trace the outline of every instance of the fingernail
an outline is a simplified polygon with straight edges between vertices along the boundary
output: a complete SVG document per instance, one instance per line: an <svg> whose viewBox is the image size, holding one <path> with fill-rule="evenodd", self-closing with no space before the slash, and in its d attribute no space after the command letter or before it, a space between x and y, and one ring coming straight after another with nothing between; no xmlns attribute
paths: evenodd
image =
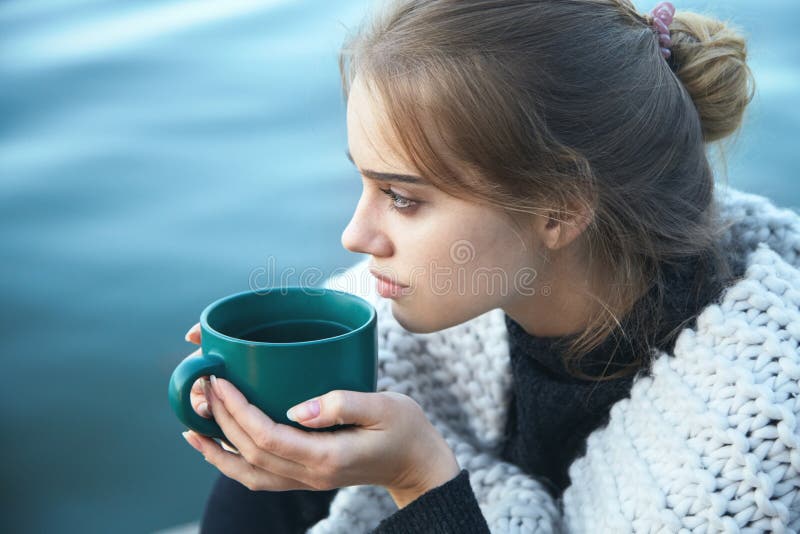
<svg viewBox="0 0 800 534"><path fill-rule="evenodd" d="M222 401L223 397L220 390L220 387L215 376L216 375L211 375L210 378L211 383L213 390L217 397Z"/></svg>
<svg viewBox="0 0 800 534"><path fill-rule="evenodd" d="M212 405L215 394L208 380L203 379L203 391L206 398L207 406L209 410Z"/></svg>
<svg viewBox="0 0 800 534"><path fill-rule="evenodd" d="M194 437L189 435L189 431L186 431L182 433L182 435L187 442L188 443L194 448L199 451L202 452L202 446L196 441Z"/></svg>
<svg viewBox="0 0 800 534"><path fill-rule="evenodd" d="M207 416L207 417L211 415L209 411L208 405L205 401L198 406L198 411L200 415Z"/></svg>
<svg viewBox="0 0 800 534"><path fill-rule="evenodd" d="M289 409L286 415L289 420L297 422L311 419L319 415L320 411L319 399L312 399Z"/></svg>

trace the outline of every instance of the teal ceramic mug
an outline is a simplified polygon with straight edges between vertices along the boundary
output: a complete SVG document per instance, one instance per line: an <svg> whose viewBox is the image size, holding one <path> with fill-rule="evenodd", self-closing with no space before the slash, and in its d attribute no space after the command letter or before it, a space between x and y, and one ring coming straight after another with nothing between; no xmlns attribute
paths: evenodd
<svg viewBox="0 0 800 534"><path fill-rule="evenodd" d="M224 434L216 422L197 415L190 403L190 391L197 378L214 374L233 383L251 403L260 409L274 421L306 430L311 430L289 420L285 412L294 405L337 389L370 392L377 391L377 316L374 307L363 298L344 292L325 288L287 287L256 291L246 291L222 298L208 305L200 315L202 353L183 360L173 372L169 384L169 401L177 417L189 428L209 437L224 438Z"/></svg>

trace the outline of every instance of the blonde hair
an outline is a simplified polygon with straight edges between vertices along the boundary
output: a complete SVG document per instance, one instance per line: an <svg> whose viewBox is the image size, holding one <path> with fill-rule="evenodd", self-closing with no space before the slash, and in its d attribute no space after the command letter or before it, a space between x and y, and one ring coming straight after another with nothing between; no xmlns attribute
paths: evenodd
<svg viewBox="0 0 800 534"><path fill-rule="evenodd" d="M705 148L737 131L755 90L744 39L729 23L679 9L670 28L673 43L670 61L664 61L649 15L640 15L628 0L398 0L373 11L343 43L339 63L345 100L356 74L365 79L386 108L386 122L410 162L437 187L453 195L500 207L512 214L545 215L560 219L578 206L587 207L593 218L577 240L587 265L611 274L607 295L594 295L603 309L570 344L563 357L570 367L622 326L620 317L627 311L625 336L647 349L653 344L663 297L663 267L693 257L708 258L708 267L727 273L727 263L715 244L724 228L713 203L714 179ZM650 306L633 305L654 288L658 297ZM635 366L620 373L593 379L608 379L635 370Z"/></svg>

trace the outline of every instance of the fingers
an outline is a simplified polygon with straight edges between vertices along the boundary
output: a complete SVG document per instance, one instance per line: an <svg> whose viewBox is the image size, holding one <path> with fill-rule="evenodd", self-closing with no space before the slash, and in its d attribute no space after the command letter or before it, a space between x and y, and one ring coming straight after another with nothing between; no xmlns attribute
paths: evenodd
<svg viewBox="0 0 800 534"><path fill-rule="evenodd" d="M211 418L211 414L208 408L207 403L203 389L203 385L202 381L208 378L200 378L194 382L190 392L190 402L194 410L200 415L207 418ZM202 349L199 348L184 358L184 360L192 358L202 353Z"/></svg>
<svg viewBox="0 0 800 534"><path fill-rule="evenodd" d="M277 475L297 481L305 481L309 474L305 466L286 457L290 454L284 446L278 446L277 440L261 441L254 441L227 409L225 404L214 393L211 387L206 383L207 387L205 394L216 422L221 428L230 444L234 446L242 457L249 463ZM274 429L279 426L262 413L263 420L259 422L262 426L261 435L274 435Z"/></svg>
<svg viewBox="0 0 800 534"><path fill-rule="evenodd" d="M211 418L211 414L209 410L204 390L204 383L207 382L207 378L201 377L194 382L190 394L190 402L194 410L203 417L207 418Z"/></svg>
<svg viewBox="0 0 800 534"><path fill-rule="evenodd" d="M201 344L201 332L200 323L197 323L189 329L185 336L186 341L197 345Z"/></svg>
<svg viewBox="0 0 800 534"><path fill-rule="evenodd" d="M267 471L251 464L243 456L233 453L227 452L213 440L192 431L187 431L183 435L189 444L204 455L205 459L228 477L238 481L252 491L268 490L275 491L283 491L297 489L310 490L317 489L302 482Z"/></svg>
<svg viewBox="0 0 800 534"><path fill-rule="evenodd" d="M370 427L380 425L385 423L387 413L391 413L391 403L398 401L394 398L384 393L370 393L342 390L335 390L290 408L287 417L306 426L314 428L321 428L335 425L352 424L364 427Z"/></svg>
<svg viewBox="0 0 800 534"><path fill-rule="evenodd" d="M225 409L254 443L258 444L262 448L282 457L304 465L314 465L320 461L320 450L324 448L330 437L324 433L313 433L304 431L291 426L276 423L257 407L249 403L242 393L230 382L224 379L211 376L211 387L209 391L213 391L215 398L220 400Z"/></svg>

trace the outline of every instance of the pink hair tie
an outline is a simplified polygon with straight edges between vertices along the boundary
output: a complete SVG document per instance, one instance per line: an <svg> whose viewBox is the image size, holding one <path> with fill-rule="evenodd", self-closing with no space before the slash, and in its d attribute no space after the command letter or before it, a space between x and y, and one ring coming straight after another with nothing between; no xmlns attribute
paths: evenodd
<svg viewBox="0 0 800 534"><path fill-rule="evenodd" d="M660 2L650 13L652 20L652 25L659 35L659 43L662 55L665 59L669 59L671 53L670 48L672 44L669 27L672 22L675 11L675 7L669 2Z"/></svg>

